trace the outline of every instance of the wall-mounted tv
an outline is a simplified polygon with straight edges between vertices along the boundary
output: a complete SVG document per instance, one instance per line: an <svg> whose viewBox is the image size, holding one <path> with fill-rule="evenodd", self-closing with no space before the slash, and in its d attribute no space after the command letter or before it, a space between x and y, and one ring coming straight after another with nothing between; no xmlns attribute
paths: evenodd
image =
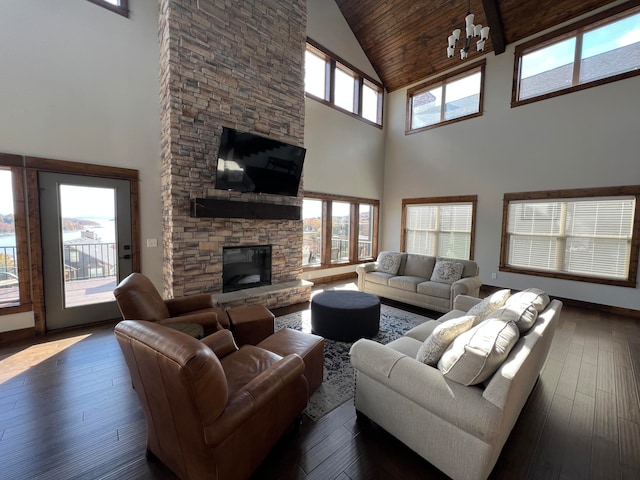
<svg viewBox="0 0 640 480"><path fill-rule="evenodd" d="M240 131L227 127L223 127L218 157L215 185L216 189L258 193L297 196L300 180L302 173L306 149L254 134Z"/></svg>

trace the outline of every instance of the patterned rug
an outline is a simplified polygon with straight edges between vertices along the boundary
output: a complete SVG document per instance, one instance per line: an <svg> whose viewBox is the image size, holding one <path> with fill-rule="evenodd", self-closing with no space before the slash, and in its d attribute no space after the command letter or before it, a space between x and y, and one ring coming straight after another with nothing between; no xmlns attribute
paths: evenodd
<svg viewBox="0 0 640 480"><path fill-rule="evenodd" d="M309 417L315 421L354 396L354 373L349 357L349 351L352 344L325 339L325 358L323 383L312 395L305 413ZM401 336L410 329L430 319L429 318L408 312L386 305L381 305L380 332L372 339L384 345ZM310 309L275 318L275 331L287 327L309 333L311 332L311 326Z"/></svg>

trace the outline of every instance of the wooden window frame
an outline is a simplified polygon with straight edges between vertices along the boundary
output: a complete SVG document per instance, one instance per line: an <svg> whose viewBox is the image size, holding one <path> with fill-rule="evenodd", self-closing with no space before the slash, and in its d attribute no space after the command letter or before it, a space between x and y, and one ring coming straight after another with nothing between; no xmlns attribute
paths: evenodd
<svg viewBox="0 0 640 480"><path fill-rule="evenodd" d="M119 0L119 5L115 5L108 2L104 0L87 0L90 2L127 18L129 17L129 0Z"/></svg>
<svg viewBox="0 0 640 480"><path fill-rule="evenodd" d="M580 54L583 35L594 29L632 15L640 13L640 6L637 6L637 2L625 2L625 3L567 26L522 44L515 47L514 58L514 67L511 103L512 108L599 86L640 75L640 69L633 70L608 77L583 83L578 83L577 73L579 72L581 63ZM572 86L522 100L518 99L520 91L520 80L523 56L575 36L576 40L572 81Z"/></svg>
<svg viewBox="0 0 640 480"><path fill-rule="evenodd" d="M469 260L474 260L474 252L477 206L478 195L466 195L464 196L453 196L431 197L403 199L402 202L401 225L400 239L401 251L406 251L406 225L407 221L406 214L406 207L410 205L446 204L467 203L472 203L472 212L470 238L470 243Z"/></svg>
<svg viewBox="0 0 640 480"><path fill-rule="evenodd" d="M0 154L0 166L11 172L14 209L14 222L16 242L18 277L18 301L0 304L0 316L30 311L32 307L29 252L29 246L27 224L27 208L25 188L25 170L23 166L23 159L20 155Z"/></svg>
<svg viewBox="0 0 640 480"><path fill-rule="evenodd" d="M303 271L313 271L346 266L369 262L375 259L378 253L379 221L379 210L380 204L379 200L314 192L305 192L304 199L322 201L322 230L321 234L322 250L320 265L303 266ZM350 203L350 228L349 233L350 239L349 261L332 262L331 258L332 214L332 208L333 202ZM373 223L372 228L373 234L371 252L371 257L359 259L357 244L359 235L359 220L358 209L361 204L371 205L373 212Z"/></svg>
<svg viewBox="0 0 640 480"><path fill-rule="evenodd" d="M321 98L305 91L306 97L312 99L337 110L345 114L381 129L383 128L384 86L378 81L355 67L310 38L307 38L307 49L316 55L325 58L327 66L325 70L325 97ZM334 101L335 69L339 68L346 72L352 73L355 79L354 86L354 111L352 112L336 105ZM377 122L373 122L367 119L362 116L362 86L365 80L369 87L378 90Z"/></svg>
<svg viewBox="0 0 640 480"><path fill-rule="evenodd" d="M509 193L504 193L503 204L503 211L499 271L552 278L635 288L638 271L638 262L640 246L640 185L633 186L605 187L578 189ZM629 263L629 270L627 279L615 279L574 274L557 271L541 270L536 270L508 265L508 219L509 203L513 201L542 200L550 202L565 199L574 199L601 197L616 197L619 196L635 196L636 200L632 233L631 248Z"/></svg>
<svg viewBox="0 0 640 480"><path fill-rule="evenodd" d="M407 90L406 107L405 135L422 132L428 130L450 124L481 116L483 115L484 88L485 80L486 61L485 59L439 77L422 83ZM444 120L444 113L446 105L446 85L460 79L474 74L476 69L481 72L478 112L476 112L449 120ZM437 87L444 87L443 101L441 108L441 121L434 124L416 128L411 128L413 115L413 105L412 101L414 96Z"/></svg>

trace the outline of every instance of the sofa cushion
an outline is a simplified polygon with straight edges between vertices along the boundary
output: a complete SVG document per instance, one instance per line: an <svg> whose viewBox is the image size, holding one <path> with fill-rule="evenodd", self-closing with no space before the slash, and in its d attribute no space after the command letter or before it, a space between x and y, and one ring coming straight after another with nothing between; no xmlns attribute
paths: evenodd
<svg viewBox="0 0 640 480"><path fill-rule="evenodd" d="M433 272L430 278L431 281L441 283L452 284L461 278L464 267L461 263L447 260L441 260L436 262Z"/></svg>
<svg viewBox="0 0 640 480"><path fill-rule="evenodd" d="M388 285L392 287L408 291L415 292L417 291L417 285L425 281L425 279L421 277L409 276L394 276L388 279Z"/></svg>
<svg viewBox="0 0 640 480"><path fill-rule="evenodd" d="M526 303L524 304L533 304L538 312L542 312L547 307L550 302L550 297L543 291L536 288L529 288L514 294L508 299L505 305Z"/></svg>
<svg viewBox="0 0 640 480"><path fill-rule="evenodd" d="M471 260L457 259L440 257L436 257L436 262L441 261L450 261L462 264L463 266L462 278L470 277L472 276L476 276L479 274L479 270L478 266L476 262Z"/></svg>
<svg viewBox="0 0 640 480"><path fill-rule="evenodd" d="M439 298L450 299L451 293L451 287L449 284L430 281L419 283L417 287L417 292L423 294Z"/></svg>
<svg viewBox="0 0 640 480"><path fill-rule="evenodd" d="M509 289L504 289L495 292L482 300L468 310L467 315L476 315L476 324L478 324L488 317L489 315L503 306L511 293Z"/></svg>
<svg viewBox="0 0 640 480"><path fill-rule="evenodd" d="M436 260L433 256L414 254L408 254L403 274L409 276L423 277L423 279L430 279Z"/></svg>
<svg viewBox="0 0 640 480"><path fill-rule="evenodd" d="M497 318L490 318L458 336L443 354L438 363L438 368L444 376L458 383L465 385L475 385L481 383L493 375L506 358L513 347L519 339L519 329L513 322L506 322Z"/></svg>
<svg viewBox="0 0 640 480"><path fill-rule="evenodd" d="M402 260L403 254L399 252L395 252L383 251L378 255L377 262L377 271L394 275L398 273Z"/></svg>
<svg viewBox="0 0 640 480"><path fill-rule="evenodd" d="M429 320L415 327L414 327L405 333L404 336L410 337L415 339L423 343L435 329L437 327L442 323L438 320ZM463 314L458 316L462 316L466 314L462 313Z"/></svg>
<svg viewBox="0 0 640 480"><path fill-rule="evenodd" d="M538 312L534 304L530 303L519 303L517 304L507 304L490 314L487 318L498 318L504 321L511 321L515 323L521 334L526 333L534 324L538 316Z"/></svg>
<svg viewBox="0 0 640 480"><path fill-rule="evenodd" d="M365 277L366 281L370 281L370 282L382 285L388 285L388 280L394 276L394 275L386 273L380 272L368 272Z"/></svg>
<svg viewBox="0 0 640 480"><path fill-rule="evenodd" d="M435 367L442 355L454 339L471 328L475 318L474 316L464 316L449 320L438 325L423 343L417 353L416 360Z"/></svg>

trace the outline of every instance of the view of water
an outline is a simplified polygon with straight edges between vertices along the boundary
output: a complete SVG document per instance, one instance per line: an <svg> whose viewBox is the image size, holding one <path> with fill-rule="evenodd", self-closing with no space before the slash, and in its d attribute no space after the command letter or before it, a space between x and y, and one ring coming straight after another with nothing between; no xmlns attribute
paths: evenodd
<svg viewBox="0 0 640 480"><path fill-rule="evenodd" d="M95 222L100 224L101 226L97 228L89 228L85 229L96 232L100 239L100 243L114 243L116 238L115 221L113 220L106 220L96 219ZM0 235L0 247L12 247L16 244L14 235ZM64 241L80 238L81 234L81 231L74 231L72 232L64 232L63 237Z"/></svg>

